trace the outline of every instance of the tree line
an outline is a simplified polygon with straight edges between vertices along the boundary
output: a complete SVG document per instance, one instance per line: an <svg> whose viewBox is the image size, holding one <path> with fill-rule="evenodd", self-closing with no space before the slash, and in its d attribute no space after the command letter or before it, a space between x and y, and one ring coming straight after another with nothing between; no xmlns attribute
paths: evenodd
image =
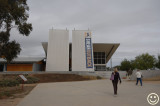
<svg viewBox="0 0 160 106"><path fill-rule="evenodd" d="M126 57L122 62L121 60L121 64L118 66L114 66L120 70L127 71L136 69L145 70L159 68L160 70L160 56L159 54L157 59L154 55L150 55L149 53L145 53L140 55L135 57L135 59L131 60L126 59Z"/></svg>

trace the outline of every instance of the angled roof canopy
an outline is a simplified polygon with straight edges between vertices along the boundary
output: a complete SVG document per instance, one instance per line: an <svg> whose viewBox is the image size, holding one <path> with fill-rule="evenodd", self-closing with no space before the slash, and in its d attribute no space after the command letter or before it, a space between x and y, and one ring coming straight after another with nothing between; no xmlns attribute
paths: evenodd
<svg viewBox="0 0 160 106"><path fill-rule="evenodd" d="M112 56L119 46L121 44L117 43L118 44L114 43L93 43L93 51L96 52L105 52L106 54L106 63L109 61Z"/></svg>
<svg viewBox="0 0 160 106"><path fill-rule="evenodd" d="M93 43L93 52L105 52L106 54L106 63L109 61L112 56L119 46L121 44L117 43ZM44 49L46 56L47 54L48 42L42 42L42 45Z"/></svg>
<svg viewBox="0 0 160 106"><path fill-rule="evenodd" d="M32 63L41 61L46 57L18 57L14 59L12 59L14 60L10 62L12 63ZM4 59L0 58L0 63L5 63L7 61Z"/></svg>

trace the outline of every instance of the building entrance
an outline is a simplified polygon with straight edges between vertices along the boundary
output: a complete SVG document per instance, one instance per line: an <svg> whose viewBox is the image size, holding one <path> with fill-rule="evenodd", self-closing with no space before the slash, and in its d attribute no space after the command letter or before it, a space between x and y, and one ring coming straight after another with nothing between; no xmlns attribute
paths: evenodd
<svg viewBox="0 0 160 106"><path fill-rule="evenodd" d="M4 67L4 65L2 64L0 64L0 72L2 72Z"/></svg>

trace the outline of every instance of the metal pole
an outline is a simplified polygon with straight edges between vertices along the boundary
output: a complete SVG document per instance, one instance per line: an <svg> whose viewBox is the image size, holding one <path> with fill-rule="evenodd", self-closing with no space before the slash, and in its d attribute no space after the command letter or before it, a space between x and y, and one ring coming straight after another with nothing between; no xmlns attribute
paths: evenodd
<svg viewBox="0 0 160 106"><path fill-rule="evenodd" d="M24 90L24 79L22 82L22 90Z"/></svg>
<svg viewBox="0 0 160 106"><path fill-rule="evenodd" d="M110 60L111 69L112 71L112 56Z"/></svg>

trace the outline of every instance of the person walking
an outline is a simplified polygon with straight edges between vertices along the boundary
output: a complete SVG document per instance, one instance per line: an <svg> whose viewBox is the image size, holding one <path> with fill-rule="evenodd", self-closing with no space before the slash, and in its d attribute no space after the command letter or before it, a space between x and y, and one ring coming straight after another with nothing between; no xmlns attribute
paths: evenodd
<svg viewBox="0 0 160 106"><path fill-rule="evenodd" d="M139 80L142 87L142 74L139 69L138 69L136 73L137 81L136 80L136 85L138 85Z"/></svg>
<svg viewBox="0 0 160 106"><path fill-rule="evenodd" d="M122 82L120 77L120 73L119 75L118 71L116 67L114 70L114 72L112 72L110 80L111 78L113 86L114 92L115 97L117 95L118 83L119 79L121 84L121 82Z"/></svg>
<svg viewBox="0 0 160 106"><path fill-rule="evenodd" d="M128 77L130 81L131 79L132 71L130 67L130 70L128 72Z"/></svg>

